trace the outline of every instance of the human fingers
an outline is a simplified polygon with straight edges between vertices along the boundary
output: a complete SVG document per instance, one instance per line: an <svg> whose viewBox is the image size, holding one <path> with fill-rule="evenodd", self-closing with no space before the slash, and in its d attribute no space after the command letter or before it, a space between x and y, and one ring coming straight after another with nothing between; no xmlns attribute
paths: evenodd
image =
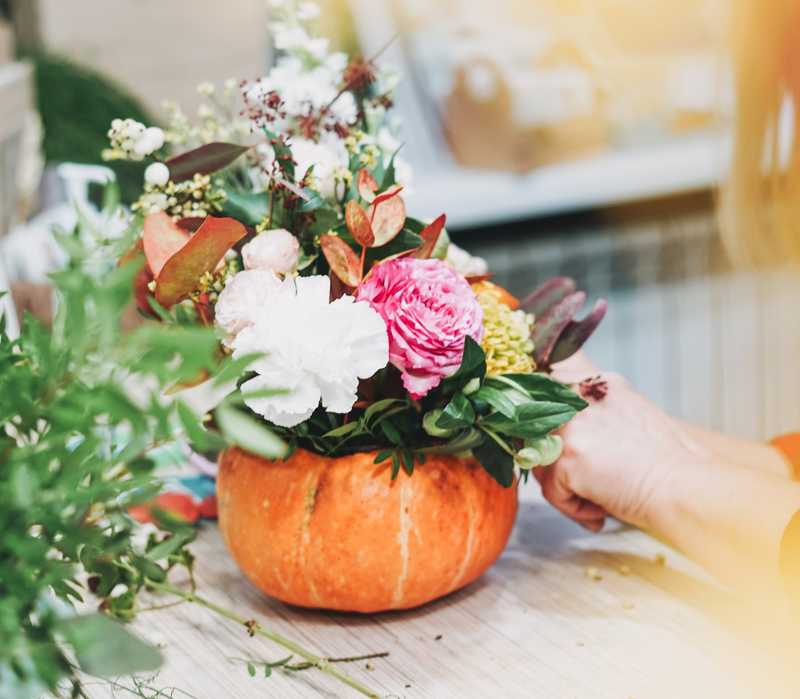
<svg viewBox="0 0 800 699"><path fill-rule="evenodd" d="M550 504L564 514L579 523L590 528L599 522L599 528L602 528L602 523L607 515L606 509L577 494L573 489L569 487L568 481L557 464L552 466L534 468L534 476L541 485L543 495Z"/></svg>

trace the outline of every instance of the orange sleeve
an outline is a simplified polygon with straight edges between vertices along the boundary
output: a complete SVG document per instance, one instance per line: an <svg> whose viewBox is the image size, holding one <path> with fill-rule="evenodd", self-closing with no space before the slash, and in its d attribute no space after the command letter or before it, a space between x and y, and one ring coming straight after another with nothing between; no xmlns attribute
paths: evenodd
<svg viewBox="0 0 800 699"><path fill-rule="evenodd" d="M793 470L795 478L800 477L800 432L795 432L777 437L770 442L772 446L779 450L790 464Z"/></svg>

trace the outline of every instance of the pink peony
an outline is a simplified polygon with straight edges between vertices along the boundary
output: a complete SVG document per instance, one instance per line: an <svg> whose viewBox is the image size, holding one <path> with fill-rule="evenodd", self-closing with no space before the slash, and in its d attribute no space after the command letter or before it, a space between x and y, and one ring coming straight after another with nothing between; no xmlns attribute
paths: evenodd
<svg viewBox="0 0 800 699"><path fill-rule="evenodd" d="M442 377L451 376L457 371L462 361L465 342L467 335L479 343L483 336L483 311L474 292L464 277L438 259L424 260L406 258L388 261L373 268L371 277L358 288L358 300L368 301L382 316L388 328L390 362L401 370L404 385L414 400L422 397L439 384Z"/></svg>
<svg viewBox="0 0 800 699"><path fill-rule="evenodd" d="M245 270L273 270L279 274L285 275L292 271L299 259L299 242L291 233L283 229L276 229L263 232L256 237L242 248L242 253Z"/></svg>

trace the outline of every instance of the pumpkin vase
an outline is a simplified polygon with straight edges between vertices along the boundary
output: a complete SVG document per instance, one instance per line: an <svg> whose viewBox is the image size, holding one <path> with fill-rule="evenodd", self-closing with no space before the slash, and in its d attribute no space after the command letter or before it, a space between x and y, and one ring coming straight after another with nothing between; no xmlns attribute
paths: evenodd
<svg viewBox="0 0 800 699"><path fill-rule="evenodd" d="M506 489L497 484L474 458L462 459L447 455L430 456L409 475L403 470L391 480L391 460L375 465L376 451L331 459L299 449L286 461L272 461L233 447L221 453L218 481L219 524L224 541L235 562L258 588L281 601L300 606L367 613L415 607L459 589L482 575L499 557L512 530L518 506L517 486Z"/></svg>

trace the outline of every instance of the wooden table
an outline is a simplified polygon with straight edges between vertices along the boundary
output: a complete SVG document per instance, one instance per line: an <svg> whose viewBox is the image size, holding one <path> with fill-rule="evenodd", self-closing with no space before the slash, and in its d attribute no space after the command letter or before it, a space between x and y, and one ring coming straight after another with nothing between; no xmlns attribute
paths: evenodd
<svg viewBox="0 0 800 699"><path fill-rule="evenodd" d="M226 553L216 526L209 526L192 547L198 558L198 593L223 607L257 620L323 656L342 657L389 651L390 657L347 664L339 667L383 694L402 699L526 698L693 699L716 697L727 699L774 699L800 696L800 654L786 632L728 593L683 556L639 531L611 523L601 535L588 534L541 502L523 502L512 540L496 565L479 580L460 591L420 609L367 616L302 610L269 599L247 581ZM166 663L151 685L161 690L176 687L199 699L357 697L361 695L314 669L296 673L277 671L267 680L261 671L251 678L245 665L230 657L275 661L289 654L266 639L249 637L244 628L193 604L182 604L171 609L141 614L132 626L143 637L162 646ZM90 698L131 696L98 683L86 687Z"/></svg>

